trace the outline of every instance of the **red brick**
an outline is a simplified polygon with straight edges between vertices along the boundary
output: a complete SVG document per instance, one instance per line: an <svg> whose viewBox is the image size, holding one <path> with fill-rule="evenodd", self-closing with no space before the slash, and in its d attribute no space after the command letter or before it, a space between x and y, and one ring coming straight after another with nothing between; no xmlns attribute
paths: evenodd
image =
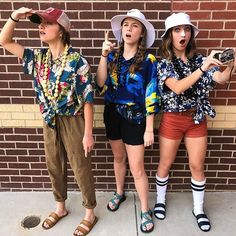
<svg viewBox="0 0 236 236"><path fill-rule="evenodd" d="M222 19L226 20L228 19L233 20L233 19L235 20L236 19L236 15L234 14L229 14L229 12L227 11L220 11L216 12L212 12L213 18L214 19Z"/></svg>
<svg viewBox="0 0 236 236"><path fill-rule="evenodd" d="M9 183L3 183L5 182L1 183L1 187L5 188L3 187L8 188L22 188L22 184L20 183L13 183L15 182Z"/></svg>
<svg viewBox="0 0 236 236"><path fill-rule="evenodd" d="M20 170L20 174L23 175L31 175L29 176L36 175L41 175L41 171L39 170Z"/></svg>
<svg viewBox="0 0 236 236"><path fill-rule="evenodd" d="M73 10L73 12L76 8L77 11L86 10L92 10L92 4L90 3L80 2L79 4L74 2L68 2L67 4L66 2L67 10Z"/></svg>
<svg viewBox="0 0 236 236"><path fill-rule="evenodd" d="M231 10L236 10L236 3L232 1L231 3L229 0L227 10L233 11Z"/></svg>
<svg viewBox="0 0 236 236"><path fill-rule="evenodd" d="M19 175L19 170L9 170L11 169L4 170L0 169L0 175L6 176L7 174L7 176L14 175Z"/></svg>
<svg viewBox="0 0 236 236"><path fill-rule="evenodd" d="M63 2L48 2L46 3L40 3L39 8L40 10L44 10L49 7L59 8L60 9L65 10L65 3ZM79 5L81 4L77 4L77 6Z"/></svg>
<svg viewBox="0 0 236 236"><path fill-rule="evenodd" d="M19 176L11 176L11 181L14 182L30 182L31 181L31 177Z"/></svg>
<svg viewBox="0 0 236 236"><path fill-rule="evenodd" d="M107 2L100 2L98 3L94 2L93 5L93 10L100 10L104 11L104 9L107 10L117 10L118 8L118 3L116 2L109 2L111 3Z"/></svg>
<svg viewBox="0 0 236 236"><path fill-rule="evenodd" d="M214 0L214 3L210 2L200 2L200 10L208 10L212 11L217 10L226 10L226 2L215 2Z"/></svg>
<svg viewBox="0 0 236 236"><path fill-rule="evenodd" d="M9 168L12 169L29 169L29 164L27 163L9 163Z"/></svg>
<svg viewBox="0 0 236 236"><path fill-rule="evenodd" d="M34 189L39 188L43 188L43 184L41 183L22 183L23 188L33 188Z"/></svg>
<svg viewBox="0 0 236 236"><path fill-rule="evenodd" d="M236 21L227 21L229 22L225 22L225 29L235 29L236 27Z"/></svg>
<svg viewBox="0 0 236 236"><path fill-rule="evenodd" d="M196 12L199 8L199 3L195 1L193 3L193 1L191 2L181 2L179 3L175 2L174 5L174 11L192 11L196 10Z"/></svg>
<svg viewBox="0 0 236 236"><path fill-rule="evenodd" d="M152 10L156 11L155 10L159 11L166 10L171 11L171 3L170 5L167 1L166 4L164 1L163 3L159 2L155 1L157 2L148 2L147 0L146 5L146 10Z"/></svg>
<svg viewBox="0 0 236 236"><path fill-rule="evenodd" d="M223 30L225 31L220 30L222 31L214 31L210 32L210 38L222 38L220 39L227 38L233 38L235 33L234 31L229 31Z"/></svg>
<svg viewBox="0 0 236 236"><path fill-rule="evenodd" d="M232 185L234 184L230 185L216 185L215 189L217 190L232 191L232 190L235 191L236 189L236 184Z"/></svg>
<svg viewBox="0 0 236 236"><path fill-rule="evenodd" d="M125 11L125 14L128 10L133 9L138 9L142 11L144 10L144 3L140 2L134 2L130 1L126 3L127 2L121 2L120 0L119 4L119 8L122 12L122 10Z"/></svg>

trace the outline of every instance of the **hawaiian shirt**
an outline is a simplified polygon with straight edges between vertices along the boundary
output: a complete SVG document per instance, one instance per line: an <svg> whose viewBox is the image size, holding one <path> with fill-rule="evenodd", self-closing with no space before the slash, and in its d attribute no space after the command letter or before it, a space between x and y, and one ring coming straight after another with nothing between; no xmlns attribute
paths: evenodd
<svg viewBox="0 0 236 236"><path fill-rule="evenodd" d="M55 128L55 115L68 116L76 116L82 114L84 103L93 103L93 89L91 83L91 79L90 66L83 56L82 56L70 46L68 50L67 61L60 79L58 90L59 90L59 95L56 101L54 103L46 97L43 91L42 82L44 75L45 66L43 57L44 58L48 49L24 49L23 62L24 73L32 75L34 78L34 88L36 92L36 96L40 107L40 111L45 121L51 128ZM60 71L63 56L59 56L56 60L50 60L48 81L49 79L49 92L54 90L58 71Z"/></svg>
<svg viewBox="0 0 236 236"><path fill-rule="evenodd" d="M210 104L209 99L209 91L213 90L215 83L212 78L215 71L219 71L219 67L214 67L205 72L201 77L195 84L185 91L180 94L177 94L172 91L165 85L165 79L170 78L180 79L179 75L174 67L173 63L166 59L162 59L157 65L157 70L159 78L158 86L161 93L163 109L164 112L180 112L185 111L191 108L196 108L196 111L193 117L194 124L199 124L205 117L205 115L209 115L211 118L215 117L216 113ZM182 70L185 75L185 77L190 75L192 73L191 69L192 65L189 60L185 63L179 58L177 58L179 68L182 68ZM202 65L203 61L203 55L198 54L193 57L196 68L198 68Z"/></svg>
<svg viewBox="0 0 236 236"><path fill-rule="evenodd" d="M157 80L156 61L155 57L151 54L146 54L145 58L139 65L139 70L135 71L135 73L130 73L129 68L134 58L127 60L122 56L121 60L121 64L120 73L118 77L117 69L108 70L108 76L104 86L100 90L100 94L105 93L104 98L105 104L115 104L117 112L124 118L134 123L139 124L145 122L145 117L151 114L158 113L161 104L160 97L157 86ZM113 61L117 63L116 61L115 52L111 52L108 56L107 64Z"/></svg>

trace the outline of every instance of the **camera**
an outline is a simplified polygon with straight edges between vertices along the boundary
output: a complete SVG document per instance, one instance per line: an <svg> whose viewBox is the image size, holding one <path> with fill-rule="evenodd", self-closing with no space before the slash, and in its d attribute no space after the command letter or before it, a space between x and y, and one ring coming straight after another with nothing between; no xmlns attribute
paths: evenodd
<svg viewBox="0 0 236 236"><path fill-rule="evenodd" d="M226 49L221 53L216 53L213 57L220 61L224 64L228 63L229 62L234 60L234 50L232 49Z"/></svg>

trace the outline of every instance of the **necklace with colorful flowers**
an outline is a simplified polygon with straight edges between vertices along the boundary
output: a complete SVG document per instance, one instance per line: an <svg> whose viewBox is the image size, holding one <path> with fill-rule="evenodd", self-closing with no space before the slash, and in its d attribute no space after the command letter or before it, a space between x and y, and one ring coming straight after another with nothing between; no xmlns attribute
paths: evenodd
<svg viewBox="0 0 236 236"><path fill-rule="evenodd" d="M41 84L43 88L44 95L50 100L56 100L59 94L59 90L58 89L60 81L60 78L63 72L64 68L66 64L67 57L68 51L68 45L66 45L62 56L62 61L60 69L57 74L56 80L55 82L54 95L51 89L51 91L50 92L49 85L48 73L49 67L49 61L51 57L51 52L49 48L46 53L46 57L44 59L44 72L43 79L41 83Z"/></svg>

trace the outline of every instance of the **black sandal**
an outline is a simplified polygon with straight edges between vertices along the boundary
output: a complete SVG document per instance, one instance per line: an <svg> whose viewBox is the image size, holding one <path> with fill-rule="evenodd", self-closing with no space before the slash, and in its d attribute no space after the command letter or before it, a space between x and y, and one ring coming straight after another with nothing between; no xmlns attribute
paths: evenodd
<svg viewBox="0 0 236 236"><path fill-rule="evenodd" d="M156 203L154 207L154 215L157 219L162 220L164 220L166 216L166 208L165 204L161 203Z"/></svg>
<svg viewBox="0 0 236 236"><path fill-rule="evenodd" d="M193 211L192 212L195 217L197 221L198 226L203 232L207 232L210 231L211 227L210 221L209 220L206 214L202 213L204 214L201 214L195 215Z"/></svg>
<svg viewBox="0 0 236 236"><path fill-rule="evenodd" d="M109 205L109 203L107 204L107 208L109 211L113 211L113 212L119 209L120 204L126 200L126 196L123 194L124 195L119 195L119 194L115 192L113 198L108 202L111 202L114 207L115 208L111 208Z"/></svg>

